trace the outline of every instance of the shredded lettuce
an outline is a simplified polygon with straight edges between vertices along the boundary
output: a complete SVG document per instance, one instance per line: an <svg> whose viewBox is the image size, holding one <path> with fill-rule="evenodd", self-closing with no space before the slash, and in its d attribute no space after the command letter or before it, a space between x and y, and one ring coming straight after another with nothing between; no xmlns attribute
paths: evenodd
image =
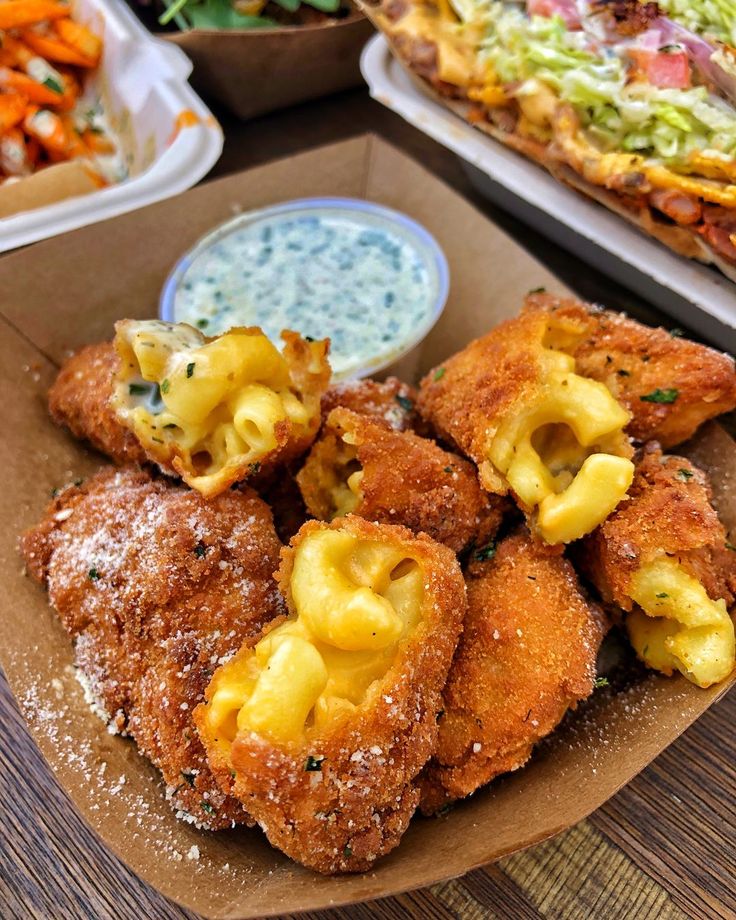
<svg viewBox="0 0 736 920"><path fill-rule="evenodd" d="M659 7L673 19L692 31L707 38L724 42L732 46L736 46L736 5L733 0L658 0Z"/></svg>
<svg viewBox="0 0 736 920"><path fill-rule="evenodd" d="M520 84L519 92L528 92L527 81L539 80L553 88L562 100L572 105L589 135L602 150L626 150L672 162L682 161L693 151L711 151L729 155L736 154L736 110L702 86L689 89L663 89L638 81L627 84L626 64L612 49L603 47L595 53L589 48L589 38L581 31L568 31L561 18L527 17L521 9L495 2L477 2L477 15L485 25L481 55L504 84Z"/></svg>

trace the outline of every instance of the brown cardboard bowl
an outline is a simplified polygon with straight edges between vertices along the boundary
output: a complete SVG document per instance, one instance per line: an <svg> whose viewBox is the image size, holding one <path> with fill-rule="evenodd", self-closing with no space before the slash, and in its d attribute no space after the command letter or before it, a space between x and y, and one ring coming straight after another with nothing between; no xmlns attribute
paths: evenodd
<svg viewBox="0 0 736 920"><path fill-rule="evenodd" d="M271 849L258 829L208 834L176 821L165 802L160 778L129 741L111 736L85 703L72 671L70 644L40 587L24 576L16 550L16 533L37 521L53 487L92 472L102 461L48 421L44 393L68 348L110 336L115 318L155 316L159 291L174 261L202 234L237 211L299 196L331 194L364 197L404 211L427 226L447 253L452 287L444 315L425 343L420 362L422 371L513 312L529 287L563 288L545 269L465 201L412 160L374 138L358 138L228 177L151 207L44 242L0 260L0 384L6 421L0 451L6 484L0 493L0 512L5 523L0 541L2 664L32 732L53 771L90 825L128 865L169 897L211 918L246 918L323 908L392 894L452 877L555 835L591 813L648 764L730 687L734 679L704 692L683 679L635 672L624 690L599 691L539 748L528 767L498 780L439 819L415 819L400 846L367 874L329 878L316 876ZM736 459L736 446L718 425L708 425L688 449L714 475L718 506L728 526L736 525L736 489L730 478Z"/></svg>
<svg viewBox="0 0 736 920"><path fill-rule="evenodd" d="M359 59L363 47L374 30L362 13L355 11L343 20L330 20L324 23L268 29L230 31L200 30L167 34L162 36L181 47L194 62L191 82L201 94L222 103L243 120L360 85Z"/></svg>

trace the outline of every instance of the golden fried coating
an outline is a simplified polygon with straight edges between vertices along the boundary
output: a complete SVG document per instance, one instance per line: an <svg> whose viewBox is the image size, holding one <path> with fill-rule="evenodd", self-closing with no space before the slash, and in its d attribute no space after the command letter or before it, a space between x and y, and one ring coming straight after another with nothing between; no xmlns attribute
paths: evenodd
<svg viewBox="0 0 736 920"><path fill-rule="evenodd" d="M643 449L636 466L636 473L627 501L602 525L581 544L576 560L599 591L604 601L628 610L632 609L631 580L637 570L663 554L675 557L691 575L704 585L710 597L727 599L729 606L736 592L736 554L726 547L727 535L711 503L711 489L705 474L684 457L664 455L655 443Z"/></svg>
<svg viewBox="0 0 736 920"><path fill-rule="evenodd" d="M631 612L625 622L638 656L649 665L670 675L676 669L702 687L723 679L734 668L734 627L727 613L736 593L736 553L728 547L726 532L711 504L710 486L704 473L683 457L664 456L656 443L643 448L629 498L611 517L578 547L578 563L606 601Z"/></svg>
<svg viewBox="0 0 736 920"><path fill-rule="evenodd" d="M330 386L322 399L322 417L324 422L332 410L339 407L348 409L359 414L377 418L383 421L393 429L399 431L413 430L423 434L425 426L416 409L417 394L415 388L394 377L390 377L381 382L370 379L351 380L339 382Z"/></svg>
<svg viewBox="0 0 736 920"><path fill-rule="evenodd" d="M234 791L266 833L271 843L308 867L324 873L363 871L397 845L419 801L414 780L435 747L440 697L465 613L465 588L457 560L448 548L402 527L376 524L351 515L330 524L307 522L283 554L278 580L290 610L288 621L268 632L253 650L247 648L217 671L194 718L216 776L227 784L235 772Z"/></svg>
<svg viewBox="0 0 736 920"><path fill-rule="evenodd" d="M585 599L570 562L540 545L523 527L499 543L492 559L473 561L466 575L468 609L462 635L443 694L436 752L421 777L421 810L432 814L456 799L469 795L498 775L519 768L529 759L534 745L556 727L568 709L593 692L596 656L606 626L602 611Z"/></svg>
<svg viewBox="0 0 736 920"><path fill-rule="evenodd" d="M578 375L571 352L586 333L586 318L571 318L541 309L528 310L516 319L504 322L430 372L421 383L417 408L443 439L455 444L478 465L481 483L487 490L501 495L510 491L526 515L533 533L551 544L570 542L593 530L622 499L633 477L632 449L623 429L630 417L602 383Z"/></svg>
<svg viewBox="0 0 736 920"><path fill-rule="evenodd" d="M423 532L460 554L469 544L482 545L496 534L507 505L504 499L481 490L475 467L463 458L441 449L435 442L406 431L395 431L378 419L358 414L344 407L332 410L297 479L308 510L316 518L327 521L350 512L379 523L401 524L416 533Z"/></svg>
<svg viewBox="0 0 736 920"><path fill-rule="evenodd" d="M67 427L75 437L86 440L117 463L143 463L147 460L145 452L133 434L122 426L110 402L113 379L119 368L119 358L112 343L104 342L86 346L78 351L65 362L51 388L48 397L50 414L56 423Z"/></svg>
<svg viewBox="0 0 736 920"><path fill-rule="evenodd" d="M269 509L251 490L230 491L209 502L190 490L129 467L103 470L82 486L67 488L51 503L42 522L22 536L21 551L30 573L48 589L49 599L75 642L76 662L93 700L114 729L131 735L164 776L173 806L191 820L213 829L246 819L242 806L215 783L190 718L216 666L285 610L272 578L281 546L274 532Z"/></svg>
<svg viewBox="0 0 736 920"><path fill-rule="evenodd" d="M632 415L627 431L637 441L657 440L666 449L689 439L702 423L736 407L736 366L732 357L705 346L680 337L664 329L645 326L619 313L600 309L574 300L539 293L528 296L525 310L545 309L586 326L586 334L572 351L579 373L604 383Z"/></svg>

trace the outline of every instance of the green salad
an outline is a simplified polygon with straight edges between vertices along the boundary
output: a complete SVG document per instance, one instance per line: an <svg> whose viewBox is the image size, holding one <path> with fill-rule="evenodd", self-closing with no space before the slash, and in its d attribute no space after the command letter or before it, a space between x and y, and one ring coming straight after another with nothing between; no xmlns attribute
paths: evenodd
<svg viewBox="0 0 736 920"><path fill-rule="evenodd" d="M481 48L481 56L504 84L519 84L514 95L536 94L539 80L553 88L558 96L573 107L584 127L602 150L623 150L674 162L683 161L693 151L707 151L730 156L736 154L736 112L727 102L703 86L673 89L661 88L645 82L631 82L628 78L626 64L616 49L594 40L585 30L569 31L561 17L528 16L520 7L489 0L464 1L461 8L464 20L482 24L484 37Z"/></svg>
<svg viewBox="0 0 736 920"><path fill-rule="evenodd" d="M296 17L305 6L316 14L335 14L341 7L341 0L163 0L165 10L158 20L162 26L174 22L182 31L193 28L223 30L277 27L290 24L289 16ZM303 15L298 21L304 21Z"/></svg>

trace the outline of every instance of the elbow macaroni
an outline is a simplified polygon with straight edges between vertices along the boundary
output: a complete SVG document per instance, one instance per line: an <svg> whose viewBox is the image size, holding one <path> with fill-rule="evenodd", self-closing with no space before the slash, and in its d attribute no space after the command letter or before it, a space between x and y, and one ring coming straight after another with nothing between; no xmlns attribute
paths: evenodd
<svg viewBox="0 0 736 920"><path fill-rule="evenodd" d="M294 612L286 622L271 631L252 649L243 650L214 674L205 715L209 734L227 750L239 731L251 731L281 745L297 745L347 718L371 695L371 687L381 680L391 666L399 644L420 623L424 591L423 568L404 546L360 538L349 532L325 528L312 531L297 548L290 582Z"/></svg>
<svg viewBox="0 0 736 920"><path fill-rule="evenodd" d="M631 642L638 656L650 667L668 674L678 670L693 683L704 688L719 682L729 675L736 663L734 627L723 599L713 601L701 585L673 558L663 557L641 567L632 579L631 598L640 606L628 615L626 623Z"/></svg>
<svg viewBox="0 0 736 920"><path fill-rule="evenodd" d="M551 319L543 343L541 361L543 380L535 395L520 412L507 416L497 428L488 448L488 457L525 507L537 510L536 527L543 539L550 544L570 542L590 532L608 516L625 495L633 479L634 466L629 458L631 450L623 431L630 417L603 384L575 374L575 358L557 349L567 347L576 333L561 326L557 328Z"/></svg>
<svg viewBox="0 0 736 920"><path fill-rule="evenodd" d="M318 426L320 398L329 377L325 342L307 343L293 333L284 333L287 345L282 355L259 329L236 328L210 341L193 327L160 322L127 320L116 324L116 347L122 364L112 399L119 418L135 434L148 454L158 462L171 467L193 488L209 498L248 474L249 470L294 441L310 437Z"/></svg>

